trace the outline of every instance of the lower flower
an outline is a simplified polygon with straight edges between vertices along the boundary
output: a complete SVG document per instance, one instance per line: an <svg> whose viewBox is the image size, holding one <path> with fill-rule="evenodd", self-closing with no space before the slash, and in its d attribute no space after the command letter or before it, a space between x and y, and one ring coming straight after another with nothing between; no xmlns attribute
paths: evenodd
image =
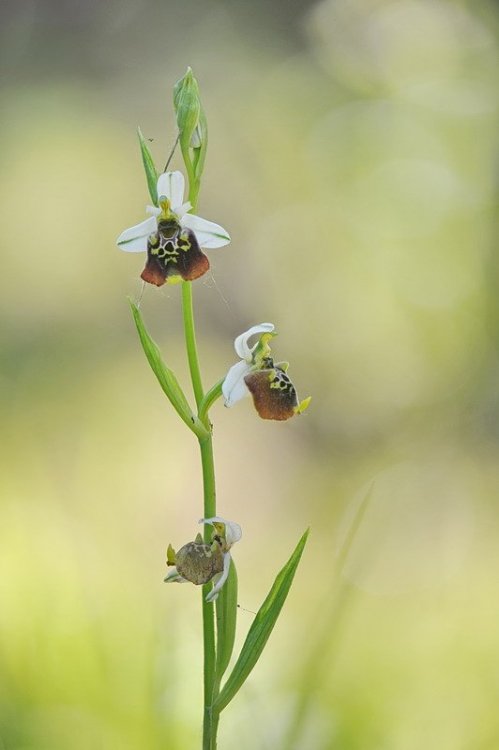
<svg viewBox="0 0 499 750"><path fill-rule="evenodd" d="M211 543L205 543L200 533L195 540L186 544L176 552L170 544L167 553L167 563L170 569L164 581L168 583L173 582L183 583L190 582L196 585L202 585L213 581L214 585L212 589L206 597L206 601L215 601L227 579L229 572L231 560L230 549L242 536L242 530L238 524L219 517L215 517L208 519L201 519L200 523L208 524L214 527Z"/></svg>

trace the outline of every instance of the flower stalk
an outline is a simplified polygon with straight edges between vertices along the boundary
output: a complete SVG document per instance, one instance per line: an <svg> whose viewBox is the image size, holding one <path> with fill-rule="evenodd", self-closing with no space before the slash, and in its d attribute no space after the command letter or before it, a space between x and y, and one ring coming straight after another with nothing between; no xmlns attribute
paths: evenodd
<svg viewBox="0 0 499 750"><path fill-rule="evenodd" d="M207 430L207 436L198 438L202 468L203 488L203 514L205 518L216 517L216 492L213 441L207 408L201 417L200 408L204 399L204 394L197 345L194 314L192 282L182 280L182 306L185 342L191 381L199 416ZM214 609L213 603L206 600L212 586L208 582L202 588L202 613L203 631L204 673L203 750L215 750L218 719L214 721L212 705L215 699L215 677L216 655ZM189 200L193 210L196 210L201 182L194 179L192 171L188 169L189 191ZM204 533L205 542L210 540L210 529L205 524Z"/></svg>

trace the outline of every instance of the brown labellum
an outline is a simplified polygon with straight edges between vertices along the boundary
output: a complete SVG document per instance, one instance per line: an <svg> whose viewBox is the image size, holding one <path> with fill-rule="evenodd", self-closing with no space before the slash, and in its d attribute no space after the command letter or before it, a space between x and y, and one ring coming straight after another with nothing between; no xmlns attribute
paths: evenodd
<svg viewBox="0 0 499 750"><path fill-rule="evenodd" d="M271 369L258 370L245 376L244 380L253 398L255 407L260 417L271 420L284 421L292 417L298 404L296 390L285 372L277 366Z"/></svg>
<svg viewBox="0 0 499 750"><path fill-rule="evenodd" d="M184 578L197 585L204 584L210 581L214 576L223 571L223 554L218 544L212 546L208 544L195 542L190 542L184 546L176 553L175 562L177 572Z"/></svg>
<svg viewBox="0 0 499 750"><path fill-rule="evenodd" d="M148 240L146 265L141 275L142 280L157 286L162 286L170 276L178 276L187 281L192 281L203 275L209 268L209 260L201 250L194 232L187 228L182 228L177 221L171 219L159 221L157 232L151 235Z"/></svg>

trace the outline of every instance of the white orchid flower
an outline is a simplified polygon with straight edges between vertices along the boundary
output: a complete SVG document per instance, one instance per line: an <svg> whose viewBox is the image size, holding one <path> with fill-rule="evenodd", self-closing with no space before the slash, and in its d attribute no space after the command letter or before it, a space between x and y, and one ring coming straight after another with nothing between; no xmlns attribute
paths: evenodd
<svg viewBox="0 0 499 750"><path fill-rule="evenodd" d="M255 368L254 355L260 343L260 339L251 348L248 343L249 339L255 335L260 334L272 334L276 327L271 323L262 323L253 326L235 339L234 346L236 353L241 360L230 368L225 379L222 387L222 391L224 398L225 406L230 407L250 393L244 379L246 375L252 372Z"/></svg>
<svg viewBox="0 0 499 750"><path fill-rule="evenodd" d="M199 585L212 581L216 584L206 597L206 601L211 602L216 600L220 591L228 578L231 560L230 550L233 545L241 539L242 533L241 527L235 522L218 517L214 517L207 519L201 519L198 523L213 525L214 531L211 544L204 542L203 537L199 533L194 541L186 544L176 554L170 544L167 553L167 562L169 569L164 581L168 583L174 582L181 583L189 582Z"/></svg>
<svg viewBox="0 0 499 750"><path fill-rule="evenodd" d="M274 326L270 323L262 323L252 327L235 339L234 347L241 360L230 368L222 385L222 391L226 406L230 407L248 394L252 395L255 407L260 417L271 420L284 421L304 411L310 403L310 397L298 403L296 390L287 373L288 363L284 362L274 364L269 343L274 334ZM251 337L260 333L257 343L250 347L248 342Z"/></svg>
<svg viewBox="0 0 499 750"><path fill-rule="evenodd" d="M233 545L241 539L242 535L242 530L239 524L235 522L226 520L219 516L206 519L200 519L199 523L208 524L213 526L216 532L216 539L220 541L223 554L223 570L216 578L215 585L206 597L206 602L212 602L216 600L220 591L226 582L229 574L231 559L230 550Z"/></svg>
<svg viewBox="0 0 499 750"><path fill-rule="evenodd" d="M160 286L173 276L179 276L186 280L193 280L204 274L209 269L209 262L200 248L213 249L227 245L230 241L230 236L223 227L189 212L192 204L184 202L185 180L180 171L162 173L158 178L157 191L159 207L147 206L145 211L152 215L142 222L123 231L117 239L118 247L127 252L147 252L148 258L142 277L147 282Z"/></svg>

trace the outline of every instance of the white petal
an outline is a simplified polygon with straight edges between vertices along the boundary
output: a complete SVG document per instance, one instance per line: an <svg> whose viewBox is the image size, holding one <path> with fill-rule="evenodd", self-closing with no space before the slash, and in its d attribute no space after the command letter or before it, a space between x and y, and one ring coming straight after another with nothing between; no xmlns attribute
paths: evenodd
<svg viewBox="0 0 499 750"><path fill-rule="evenodd" d="M262 323L253 326L235 339L234 346L236 352L241 359L249 360L251 359L251 355L256 345L251 348L248 345L248 340L254 335L260 333L270 333L274 331L274 325L271 323Z"/></svg>
<svg viewBox="0 0 499 750"><path fill-rule="evenodd" d="M230 243L230 237L226 230L219 225L192 214L188 213L182 219L182 225L194 231L199 244L202 247L210 249L221 247Z"/></svg>
<svg viewBox="0 0 499 750"><path fill-rule="evenodd" d="M117 245L123 250L127 252L145 252L147 249L147 240L150 234L154 233L157 228L156 217L150 217L139 224L124 230L117 239Z"/></svg>
<svg viewBox="0 0 499 750"><path fill-rule="evenodd" d="M230 368L222 386L222 391L226 407L230 407L249 394L247 387L244 381L244 376L251 372L251 368L243 359Z"/></svg>
<svg viewBox="0 0 499 750"><path fill-rule="evenodd" d="M199 523L214 525L214 522L222 523L225 527L225 539L229 547L231 546L240 540L242 536L242 530L239 524L217 516L212 518L200 519Z"/></svg>
<svg viewBox="0 0 499 750"><path fill-rule="evenodd" d="M175 212L179 219L180 220L182 221L183 217L189 212L192 207L192 204L188 201L175 208Z"/></svg>
<svg viewBox="0 0 499 750"><path fill-rule="evenodd" d="M231 556L229 552L224 553L223 571L218 578L216 584L206 597L206 602L212 602L216 600L220 591L227 580L229 573L231 560Z"/></svg>
<svg viewBox="0 0 499 750"><path fill-rule="evenodd" d="M146 213L153 216L158 217L161 213L161 208L155 206L147 205L146 208Z"/></svg>
<svg viewBox="0 0 499 750"><path fill-rule="evenodd" d="M231 521L225 521L225 537L227 545L231 546L240 540L242 536L242 531L241 527L238 523Z"/></svg>
<svg viewBox="0 0 499 750"><path fill-rule="evenodd" d="M158 201L163 197L169 200L171 209L176 213L176 209L182 206L185 186L184 176L181 172L177 171L173 172L166 172L161 174L158 179L157 186Z"/></svg>

